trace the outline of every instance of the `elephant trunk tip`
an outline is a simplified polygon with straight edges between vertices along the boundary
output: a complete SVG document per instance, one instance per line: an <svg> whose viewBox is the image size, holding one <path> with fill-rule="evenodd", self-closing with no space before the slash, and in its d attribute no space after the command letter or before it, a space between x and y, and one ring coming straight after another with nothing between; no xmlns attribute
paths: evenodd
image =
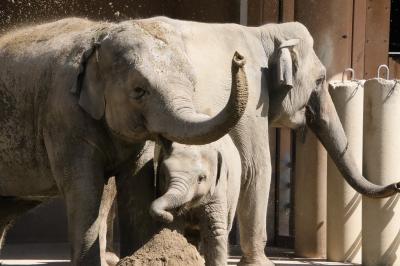
<svg viewBox="0 0 400 266"><path fill-rule="evenodd" d="M160 209L158 205L155 201L151 206L150 211L150 215L154 218L162 222L168 223L172 223L174 219L174 216L169 212L161 208Z"/></svg>
<svg viewBox="0 0 400 266"><path fill-rule="evenodd" d="M244 57L239 52L235 51L233 58L233 63L238 67L243 67L245 65L246 61Z"/></svg>

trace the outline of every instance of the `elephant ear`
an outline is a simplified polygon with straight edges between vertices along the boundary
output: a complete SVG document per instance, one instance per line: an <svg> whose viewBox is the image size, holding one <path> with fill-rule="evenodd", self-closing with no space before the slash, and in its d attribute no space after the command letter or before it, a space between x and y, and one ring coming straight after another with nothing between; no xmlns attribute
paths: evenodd
<svg viewBox="0 0 400 266"><path fill-rule="evenodd" d="M210 194L213 195L218 184L222 175L226 174L226 167L223 161L223 159L222 155L218 150L217 155L217 170L215 184L212 184L210 190Z"/></svg>
<svg viewBox="0 0 400 266"><path fill-rule="evenodd" d="M98 62L98 50L100 46L100 42L94 42L93 45L82 54L79 67L79 72L76 83L71 92L79 95L79 104L87 113L91 115L94 119L99 120L103 117L105 109L104 86L102 82L100 82L100 78Z"/></svg>
<svg viewBox="0 0 400 266"><path fill-rule="evenodd" d="M279 84L291 88L293 87L293 78L295 70L294 67L297 63L297 57L296 59L297 54L294 50L294 47L299 44L299 39L291 39L285 41L281 43L278 53L278 60L277 64L278 70L278 78Z"/></svg>
<svg viewBox="0 0 400 266"><path fill-rule="evenodd" d="M172 142L160 136L157 140L154 146L153 168L154 170L154 179L153 181L156 192L155 194L159 194L160 197L162 193L160 192L165 192L164 189L166 189L166 185L163 179L162 180L160 174L161 170L160 167L161 163L165 156L171 152L171 148Z"/></svg>

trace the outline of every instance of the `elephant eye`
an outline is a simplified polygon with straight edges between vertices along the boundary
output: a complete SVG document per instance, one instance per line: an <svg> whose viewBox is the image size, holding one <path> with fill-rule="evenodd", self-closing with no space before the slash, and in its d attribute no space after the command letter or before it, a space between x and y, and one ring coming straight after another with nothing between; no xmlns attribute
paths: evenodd
<svg viewBox="0 0 400 266"><path fill-rule="evenodd" d="M205 181L207 177L205 176L207 175L201 174L203 175L199 175L198 178L198 182L200 185L200 183Z"/></svg>
<svg viewBox="0 0 400 266"><path fill-rule="evenodd" d="M323 83L325 80L325 76L322 76L316 80L316 85L319 86L322 84L323 84Z"/></svg>
<svg viewBox="0 0 400 266"><path fill-rule="evenodd" d="M146 90L144 90L144 89L140 87L137 87L135 88L130 92L129 97L137 100L141 98L146 94Z"/></svg>

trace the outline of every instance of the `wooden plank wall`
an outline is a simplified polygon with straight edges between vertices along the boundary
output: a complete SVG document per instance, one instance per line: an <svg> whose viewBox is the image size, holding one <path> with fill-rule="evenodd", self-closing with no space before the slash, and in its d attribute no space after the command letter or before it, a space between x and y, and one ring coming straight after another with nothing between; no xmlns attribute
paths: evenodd
<svg viewBox="0 0 400 266"><path fill-rule="evenodd" d="M248 0L248 25L254 26L269 22L298 20L306 25L314 37L316 52L328 68L328 79L339 79L343 70L348 67L352 67L356 73L356 78L361 79L375 77L378 64L388 64L391 69L391 77L400 78L400 63L388 57L389 28L390 14L390 0L337 0L333 1L291 0L270 1L262 0ZM288 135L285 130L279 130L276 138L278 142L287 141ZM280 150L275 153L279 162L276 166L279 170Z"/></svg>
<svg viewBox="0 0 400 266"><path fill-rule="evenodd" d="M380 64L387 64L390 69L390 79L400 79L400 58L388 56L389 48L390 20L391 0L354 0L353 34L354 32L353 43L352 66L355 70L357 74L363 72L363 76L357 76L357 78L364 78L366 79L376 77L377 73L377 69Z"/></svg>
<svg viewBox="0 0 400 266"><path fill-rule="evenodd" d="M306 24L314 37L316 51L328 69L328 78L339 79L343 70L348 67L355 69L357 79L375 77L377 67L381 64L389 64L391 71L391 77L400 78L400 63L388 57L389 28L390 14L390 0L338 0L330 1L296 0L247 0L248 5L247 20L249 26L255 26L270 22L286 22L294 19ZM271 130L271 135L275 134L271 141L275 138L278 143L274 147L279 149L272 155L277 155L275 167L278 177L282 152L279 148L289 140L288 130L281 130L275 131ZM269 239L279 232L271 233L271 222L269 218L268 223ZM279 197L279 194L271 193L271 197ZM276 207L270 206L269 213ZM275 216L275 224L280 221Z"/></svg>
<svg viewBox="0 0 400 266"><path fill-rule="evenodd" d="M355 78L362 78L364 74L364 65L365 41L366 19L366 0L354 0L353 5L353 26L352 33L353 31L352 50L352 59L351 57L352 67L355 72Z"/></svg>
<svg viewBox="0 0 400 266"><path fill-rule="evenodd" d="M390 0L368 0L366 7L366 22L365 51L364 78L371 78L376 76L377 67L381 64L388 64L389 41L390 17Z"/></svg>
<svg viewBox="0 0 400 266"><path fill-rule="evenodd" d="M248 0L248 13L247 26L256 26L261 25L267 23L274 23L278 22L279 16L279 0Z"/></svg>

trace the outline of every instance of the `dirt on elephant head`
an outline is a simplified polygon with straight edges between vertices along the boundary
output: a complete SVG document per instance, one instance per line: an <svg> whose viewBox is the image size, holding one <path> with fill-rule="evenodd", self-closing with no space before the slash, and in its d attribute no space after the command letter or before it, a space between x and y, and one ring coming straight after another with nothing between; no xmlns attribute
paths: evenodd
<svg viewBox="0 0 400 266"><path fill-rule="evenodd" d="M123 258L116 266L183 266L181 265L190 266L204 266L204 260L200 255L195 247L187 242L184 236L175 231L172 231L168 229L163 229L160 233L156 235L150 240L140 249L131 256Z"/></svg>

